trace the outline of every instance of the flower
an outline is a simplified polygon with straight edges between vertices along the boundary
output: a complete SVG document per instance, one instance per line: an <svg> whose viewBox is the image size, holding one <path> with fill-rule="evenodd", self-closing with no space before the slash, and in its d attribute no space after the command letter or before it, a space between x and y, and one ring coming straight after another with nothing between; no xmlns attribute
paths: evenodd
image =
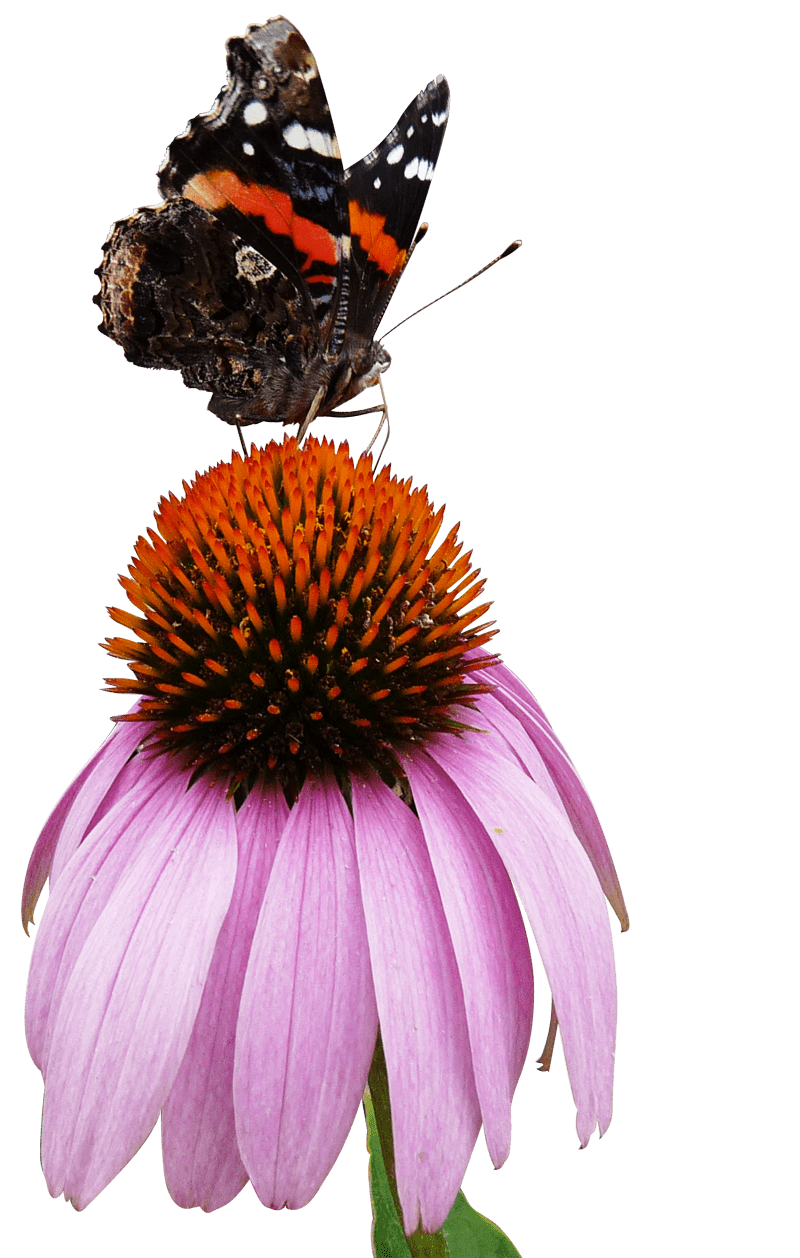
<svg viewBox="0 0 800 1258"><path fill-rule="evenodd" d="M22 899L25 929L48 875L52 891L35 941L26 1008L29 1049L46 1082L41 1159L50 1191L84 1208L131 1159L160 1116L168 1188L178 1204L216 1210L251 1182L265 1205L300 1207L313 1197L339 1154L363 1094L380 1024L391 1096L397 1187L406 1229L437 1230L448 1214L482 1124L495 1166L510 1152L510 1103L528 1050L534 981L518 895L542 955L561 1029L581 1145L610 1122L615 1022L613 950L604 893L626 927L625 907L602 831L578 775L533 696L486 647L491 635L473 604L483 586L452 532L433 550L442 519L420 491L327 442L286 440L216 467L162 502L148 540L140 539L124 586L139 614L111 611L139 640L110 639L109 652L129 662L134 679L111 681L112 689L140 697L61 799L34 847Z"/></svg>

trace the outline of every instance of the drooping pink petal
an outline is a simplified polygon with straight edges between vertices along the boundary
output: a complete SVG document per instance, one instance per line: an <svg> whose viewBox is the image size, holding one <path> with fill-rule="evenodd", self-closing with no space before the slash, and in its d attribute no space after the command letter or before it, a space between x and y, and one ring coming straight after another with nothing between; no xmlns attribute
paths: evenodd
<svg viewBox="0 0 800 1258"><path fill-rule="evenodd" d="M53 867L54 854L65 827L80 840L83 836L111 782L134 751L144 735L143 729L135 723L123 723L115 726L105 741L67 790L48 818L36 842L27 867L22 898L22 922L27 934L40 895ZM70 853L75 847L69 839Z"/></svg>
<svg viewBox="0 0 800 1258"><path fill-rule="evenodd" d="M584 786L574 766L537 702L510 670L503 665L498 665L489 670L490 679L498 684L494 695L523 727L539 752L563 802L573 828L587 853L605 893L620 922L623 932L629 928L629 918L614 864L599 820Z"/></svg>
<svg viewBox="0 0 800 1258"><path fill-rule="evenodd" d="M165 1175L170 1193L179 1206L215 1210L233 1199L249 1179L240 1155L236 1136L233 1096L233 1078L236 1029L241 993L256 924L281 833L290 812L279 786L256 784L236 816L239 854L236 881L228 912L220 931L191 1038L162 1115L162 1146Z"/></svg>
<svg viewBox="0 0 800 1258"><path fill-rule="evenodd" d="M273 1208L300 1207L313 1198L342 1148L362 1096L377 1035L377 1016L353 838L353 821L332 777L305 783L281 837L252 944L242 995L237 1029L233 1086L237 1136L242 1159L260 1200Z"/></svg>
<svg viewBox="0 0 800 1258"><path fill-rule="evenodd" d="M386 785L375 776L366 781L353 780L353 806L359 867L391 1101L397 1183L406 1232L410 1234L420 1223L426 1231L440 1228L454 1202L480 1127L480 1111L475 1085L466 1015L455 953L420 822Z"/></svg>
<svg viewBox="0 0 800 1258"><path fill-rule="evenodd" d="M68 981L89 935L127 868L132 853L160 821L164 812L164 798L171 798L174 768L166 756L151 760L137 755L122 769L116 781L128 788L76 851L52 891L35 939L26 995L26 1032L30 1054L40 1070L45 1071L55 1019Z"/></svg>
<svg viewBox="0 0 800 1258"><path fill-rule="evenodd" d="M525 773L493 749L493 735L467 734L458 739L436 736L427 741L426 750L449 775L480 818L510 874L531 923L550 985L561 1030L570 1081L577 1109L577 1130L583 1146L599 1123L601 1136L611 1119L616 1011L616 993L612 939L603 895L586 853L562 815Z"/></svg>
<svg viewBox="0 0 800 1258"><path fill-rule="evenodd" d="M26 935L33 922L33 915L41 893L50 874L54 850L66 816L102 750L102 748L73 782L51 813L38 837L28 862L23 888L21 910L22 922Z"/></svg>
<svg viewBox="0 0 800 1258"><path fill-rule="evenodd" d="M45 1101L42 1136L42 1162L51 1195L61 1192L81 1210L110 1182L146 1139L169 1092L187 1046L219 929L228 907L236 874L236 835L234 814L221 785L200 780L187 793L185 775L174 775L161 789L162 810L147 834L133 836L130 827L119 842L128 847L128 863L90 933L68 979L56 1018L45 1073Z"/></svg>
<svg viewBox="0 0 800 1258"><path fill-rule="evenodd" d="M498 662L484 675L495 687L494 696L522 725L538 750L563 802L573 828L591 861L605 893L620 922L623 932L629 928L629 918L614 864L600 823L585 787L564 747L535 697L506 665ZM482 647L468 653L467 658L488 657L489 653Z"/></svg>
<svg viewBox="0 0 800 1258"><path fill-rule="evenodd" d="M149 732L149 723L124 723L108 742L108 753L96 766L83 785L66 817L54 852L51 873L51 884L55 883L74 852L102 813L106 796L113 790L116 779L130 757Z"/></svg>
<svg viewBox="0 0 800 1258"><path fill-rule="evenodd" d="M455 952L464 996L475 1078L489 1153L497 1168L507 1159L511 1137L511 1100L523 1066L529 1043L533 1010L533 974L527 938L517 900L506 870L484 827L447 774L422 751L413 751L403 761L426 840Z"/></svg>
<svg viewBox="0 0 800 1258"><path fill-rule="evenodd" d="M514 753L527 772L558 810L567 816L562 800L542 757L526 730L509 710L492 694L480 695L478 706L483 722L500 734L502 739Z"/></svg>
<svg viewBox="0 0 800 1258"><path fill-rule="evenodd" d="M481 658L492 658L496 661L491 668L481 674L483 680L495 687L495 693L503 691L515 698L537 715L550 730L552 737L566 754L565 750L556 737L538 701L525 684L504 664L483 647L478 647L466 653L464 659Z"/></svg>

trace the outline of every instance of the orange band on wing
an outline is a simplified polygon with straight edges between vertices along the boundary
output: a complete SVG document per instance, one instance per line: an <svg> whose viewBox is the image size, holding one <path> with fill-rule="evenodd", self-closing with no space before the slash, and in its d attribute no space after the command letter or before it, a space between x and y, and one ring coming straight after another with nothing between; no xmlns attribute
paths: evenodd
<svg viewBox="0 0 800 1258"><path fill-rule="evenodd" d="M289 236L298 251L307 256L301 270L306 271L314 261L336 266L338 262L337 239L321 225L295 214L289 195L268 186L242 182L231 170L217 170L204 174L198 174L183 188L182 195L207 210L217 211L229 205L250 216L261 218L271 233Z"/></svg>
<svg viewBox="0 0 800 1258"><path fill-rule="evenodd" d="M393 237L383 231L387 216L372 213L363 209L357 201L350 201L349 206L351 236L357 238L361 246L373 262L390 277L405 263L406 250L400 249Z"/></svg>

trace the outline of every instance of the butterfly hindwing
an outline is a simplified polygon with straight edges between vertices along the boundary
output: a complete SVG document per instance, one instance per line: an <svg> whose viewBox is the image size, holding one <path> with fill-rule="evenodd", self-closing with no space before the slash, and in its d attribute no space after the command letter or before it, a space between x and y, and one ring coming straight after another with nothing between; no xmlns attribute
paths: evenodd
<svg viewBox="0 0 800 1258"><path fill-rule="evenodd" d="M308 319L297 289L257 250L229 231L213 214L185 198L171 198L157 208L145 208L115 225L105 247L99 301L105 315L100 329L121 345L128 360L145 367L170 367L181 372L185 385L214 392L209 408L228 421L253 422L285 409L292 397L294 378L302 379L318 348L318 333L314 319ZM268 363L279 364L271 372Z"/></svg>

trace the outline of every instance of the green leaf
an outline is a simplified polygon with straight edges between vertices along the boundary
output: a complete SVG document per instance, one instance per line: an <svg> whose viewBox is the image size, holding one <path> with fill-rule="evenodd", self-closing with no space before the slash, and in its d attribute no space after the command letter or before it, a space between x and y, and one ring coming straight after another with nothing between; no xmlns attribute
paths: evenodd
<svg viewBox="0 0 800 1258"><path fill-rule="evenodd" d="M463 1193L459 1191L455 1203L442 1228L442 1232L446 1240L448 1258L521 1258L518 1250L498 1227L490 1220L473 1209L469 1204Z"/></svg>
<svg viewBox="0 0 800 1258"><path fill-rule="evenodd" d="M370 1157L369 1170L373 1217L372 1243L374 1258L421 1258L428 1255L434 1258L520 1258L519 1252L497 1226L470 1206L463 1193L459 1192L453 1207L440 1232L432 1235L417 1233L408 1238L404 1234L382 1151L375 1111L369 1091L363 1100L368 1131L367 1141Z"/></svg>
<svg viewBox="0 0 800 1258"><path fill-rule="evenodd" d="M397 1212L389 1183L378 1133L374 1108L368 1091L364 1098L364 1107L367 1124L367 1143L370 1157L369 1164L370 1190L373 1215L372 1243L374 1258L409 1258L410 1253Z"/></svg>

